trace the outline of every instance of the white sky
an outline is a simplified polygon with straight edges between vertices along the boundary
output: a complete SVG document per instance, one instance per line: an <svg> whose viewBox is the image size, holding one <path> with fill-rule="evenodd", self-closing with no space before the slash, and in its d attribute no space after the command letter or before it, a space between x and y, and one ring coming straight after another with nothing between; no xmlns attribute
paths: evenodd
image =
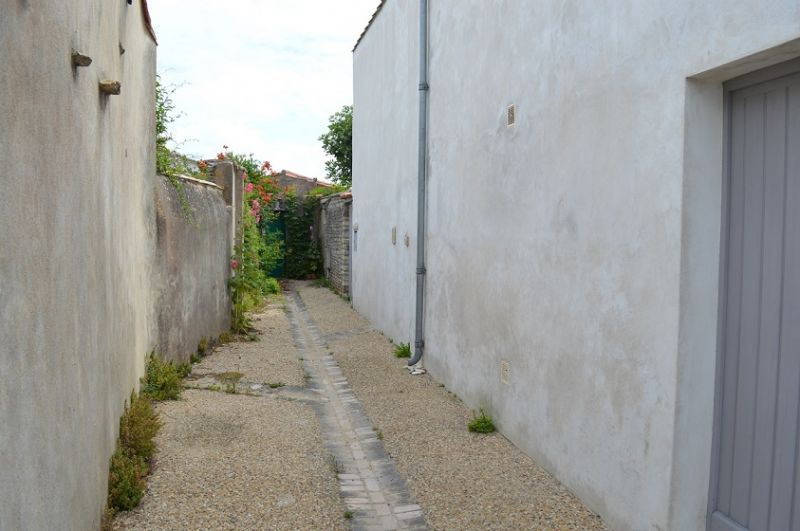
<svg viewBox="0 0 800 531"><path fill-rule="evenodd" d="M328 117L344 105L352 103L352 48L378 4L377 0L196 0L150 0L149 6L158 41L158 70L165 85L179 86L172 97L180 116L170 129L182 153L199 158L212 158L227 144L234 152L253 153L258 160L269 160L276 170L287 169L312 177L324 177L324 153L317 138L327 130Z"/></svg>

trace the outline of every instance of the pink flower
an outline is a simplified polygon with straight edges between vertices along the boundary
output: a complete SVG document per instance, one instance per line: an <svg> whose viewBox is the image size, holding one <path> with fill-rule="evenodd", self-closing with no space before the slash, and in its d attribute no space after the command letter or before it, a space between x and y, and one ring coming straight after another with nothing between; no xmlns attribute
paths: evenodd
<svg viewBox="0 0 800 531"><path fill-rule="evenodd" d="M254 184L252 183L247 183L245 186L245 190L248 194L249 193L253 192L254 188Z"/></svg>
<svg viewBox="0 0 800 531"><path fill-rule="evenodd" d="M252 201L252 204L253 208L257 210L260 209L260 204L257 198Z"/></svg>
<svg viewBox="0 0 800 531"><path fill-rule="evenodd" d="M230 263L231 264L231 268L235 270L236 268L237 270L239 266L239 262L237 260L233 259L232 259Z"/></svg>

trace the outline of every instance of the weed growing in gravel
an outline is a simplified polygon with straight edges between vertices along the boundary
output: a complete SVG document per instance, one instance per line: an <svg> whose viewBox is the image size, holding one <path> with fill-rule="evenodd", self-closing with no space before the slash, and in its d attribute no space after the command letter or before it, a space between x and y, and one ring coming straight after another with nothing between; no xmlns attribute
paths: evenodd
<svg viewBox="0 0 800 531"><path fill-rule="evenodd" d="M154 439L161 426L161 422L153 408L150 399L145 396L137 397L132 392L130 403L120 420L119 442L121 447L149 462L155 452L156 447Z"/></svg>
<svg viewBox="0 0 800 531"><path fill-rule="evenodd" d="M490 416L487 415L481 407L479 416L474 416L473 420L468 425L468 429L470 432L481 433L491 433L496 431L496 428Z"/></svg>
<svg viewBox="0 0 800 531"><path fill-rule="evenodd" d="M201 356L197 354L192 354L190 358L190 363L192 364L196 364L200 362L201 360Z"/></svg>
<svg viewBox="0 0 800 531"><path fill-rule="evenodd" d="M327 288L333 291L334 289L333 285L328 278L324 277L319 277L313 281L313 285L316 287L322 287Z"/></svg>
<svg viewBox="0 0 800 531"><path fill-rule="evenodd" d="M222 388L218 385L215 384L211 385L207 388L210 391L220 391L221 389Z"/></svg>
<svg viewBox="0 0 800 531"><path fill-rule="evenodd" d="M373 428L376 433L376 436L378 440L383 440L384 436L382 430L376 429Z"/></svg>
<svg viewBox="0 0 800 531"><path fill-rule="evenodd" d="M243 376L243 374L238 372L227 372L221 374L218 376L219 380L223 383L224 387L224 391L229 394L236 394L237 390L236 386Z"/></svg>
<svg viewBox="0 0 800 531"><path fill-rule="evenodd" d="M258 334L253 332L247 334L247 340L251 342L255 342L260 341L260 338Z"/></svg>
<svg viewBox="0 0 800 531"><path fill-rule="evenodd" d="M396 358L410 358L411 354L410 343L401 343L394 348L394 354Z"/></svg>
<svg viewBox="0 0 800 531"><path fill-rule="evenodd" d="M187 377L191 372L192 366L191 362L184 362L186 363L178 364L176 367L178 374L182 379Z"/></svg>
<svg viewBox="0 0 800 531"><path fill-rule="evenodd" d="M349 510L344 512L344 518L348 520L349 520L353 519L354 515L353 511L352 511Z"/></svg>
<svg viewBox="0 0 800 531"><path fill-rule="evenodd" d="M342 468L335 456L329 454L328 459L329 466L330 466L333 473L337 476L342 473Z"/></svg>
<svg viewBox="0 0 800 531"><path fill-rule="evenodd" d="M205 337L202 337L198 344L197 348L197 352L198 356L206 355L205 354L208 349L209 345L209 339Z"/></svg>
<svg viewBox="0 0 800 531"><path fill-rule="evenodd" d="M274 382L270 383L266 383L269 387L273 389L278 388L284 387L286 384L282 382Z"/></svg>
<svg viewBox="0 0 800 531"><path fill-rule="evenodd" d="M224 344L229 343L233 341L233 339L232 335L228 332L223 332L218 338L218 343L220 344Z"/></svg>
<svg viewBox="0 0 800 531"><path fill-rule="evenodd" d="M150 471L150 461L156 449L154 439L162 424L153 408L150 399L145 396L137 396L132 392L129 407L127 404L120 420L120 435L117 442L117 447L110 461L109 470L107 509L103 519L105 525L109 525L114 513L119 510L131 510L139 504L144 494L146 486L144 478Z"/></svg>
<svg viewBox="0 0 800 531"><path fill-rule="evenodd" d="M181 383L181 372L173 363L164 361L157 357L155 353L151 353L147 360L145 371L145 375L141 378L141 393L155 401L170 400L176 400L180 398L182 388Z"/></svg>
<svg viewBox="0 0 800 531"><path fill-rule="evenodd" d="M113 454L110 462L108 503L111 508L118 510L130 510L136 507L140 502L146 487L144 478L147 473L147 466L142 458L128 454L121 446Z"/></svg>

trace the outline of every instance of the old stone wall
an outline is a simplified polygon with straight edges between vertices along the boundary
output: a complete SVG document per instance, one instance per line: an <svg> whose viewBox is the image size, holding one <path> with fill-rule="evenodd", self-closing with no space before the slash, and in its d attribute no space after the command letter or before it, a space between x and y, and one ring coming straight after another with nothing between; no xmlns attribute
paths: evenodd
<svg viewBox="0 0 800 531"><path fill-rule="evenodd" d="M322 199L320 211L320 237L322 250L324 274L338 292L344 295L349 295L350 289L350 226L352 199L351 194L341 194Z"/></svg>
<svg viewBox="0 0 800 531"><path fill-rule="evenodd" d="M182 180L186 201L180 199L181 192L171 185L166 178L160 177L156 189L157 242L156 263L158 336L156 350L167 358L179 363L188 361L202 338L214 337L230 329L231 311L231 299L227 282L230 270L230 237L231 215L220 188L213 183L186 178Z"/></svg>

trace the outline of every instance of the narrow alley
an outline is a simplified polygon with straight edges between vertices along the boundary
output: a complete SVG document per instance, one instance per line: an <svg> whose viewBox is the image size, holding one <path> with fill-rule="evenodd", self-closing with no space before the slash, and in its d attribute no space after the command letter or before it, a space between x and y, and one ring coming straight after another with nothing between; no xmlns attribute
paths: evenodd
<svg viewBox="0 0 800 531"><path fill-rule="evenodd" d="M157 438L158 449L146 496L138 508L115 517L113 529L381 529L605 529L602 521L548 474L499 434L469 434L466 426L473 414L453 395L427 375L410 377L403 361L393 357L393 345L335 293L307 282L296 282L253 319L259 341L232 342L221 346L194 366L181 401L157 404L164 426Z"/></svg>

